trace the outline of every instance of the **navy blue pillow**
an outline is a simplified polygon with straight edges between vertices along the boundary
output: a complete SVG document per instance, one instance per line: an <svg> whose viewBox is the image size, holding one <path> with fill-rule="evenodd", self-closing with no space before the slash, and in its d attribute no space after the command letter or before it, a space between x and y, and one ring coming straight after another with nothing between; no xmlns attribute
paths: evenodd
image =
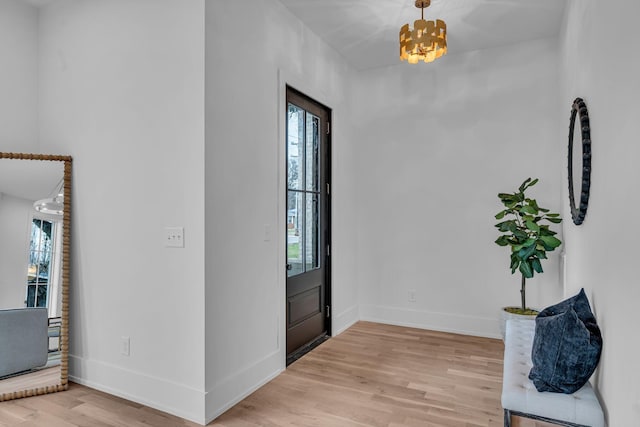
<svg viewBox="0 0 640 427"><path fill-rule="evenodd" d="M602 348L602 336L583 288L579 294L541 311L536 318L535 332L532 349L532 358L533 366L529 375L537 390L570 394L580 389L590 378L598 364Z"/></svg>

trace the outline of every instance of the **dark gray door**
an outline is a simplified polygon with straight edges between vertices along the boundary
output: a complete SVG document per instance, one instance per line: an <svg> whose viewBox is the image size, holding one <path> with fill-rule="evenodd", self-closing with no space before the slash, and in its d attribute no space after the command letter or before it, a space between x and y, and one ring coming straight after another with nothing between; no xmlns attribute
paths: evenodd
<svg viewBox="0 0 640 427"><path fill-rule="evenodd" d="M286 125L287 169L287 272L286 295L287 355L294 353L305 345L325 336L330 329L329 284L329 239L330 235L329 212L329 172L330 110L291 88L287 88L287 121Z"/></svg>

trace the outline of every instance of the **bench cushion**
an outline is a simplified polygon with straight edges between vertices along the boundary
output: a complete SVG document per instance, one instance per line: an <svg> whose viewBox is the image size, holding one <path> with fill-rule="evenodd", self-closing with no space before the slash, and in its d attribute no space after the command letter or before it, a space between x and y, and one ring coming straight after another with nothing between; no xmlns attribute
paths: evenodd
<svg viewBox="0 0 640 427"><path fill-rule="evenodd" d="M572 394L563 394L547 392L538 392L528 376L532 367L531 354L532 346L535 330L535 320L517 320L507 320L505 340L502 404L504 409L592 427L604 427L604 415L594 391L588 381L580 390Z"/></svg>

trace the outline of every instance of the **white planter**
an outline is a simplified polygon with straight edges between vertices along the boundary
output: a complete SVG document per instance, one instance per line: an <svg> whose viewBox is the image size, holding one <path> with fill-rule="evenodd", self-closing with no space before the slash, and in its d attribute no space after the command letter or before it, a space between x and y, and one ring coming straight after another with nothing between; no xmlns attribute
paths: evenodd
<svg viewBox="0 0 640 427"><path fill-rule="evenodd" d="M521 314L511 313L506 311L504 307L501 311L501 319L500 323L501 335L504 342L506 328L506 324L507 320L512 319L530 320L534 322L536 315L525 315Z"/></svg>

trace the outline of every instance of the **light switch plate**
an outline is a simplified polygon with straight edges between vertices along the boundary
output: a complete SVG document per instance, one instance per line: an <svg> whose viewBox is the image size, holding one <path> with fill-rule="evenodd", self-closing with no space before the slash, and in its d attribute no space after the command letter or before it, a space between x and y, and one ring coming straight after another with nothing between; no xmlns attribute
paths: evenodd
<svg viewBox="0 0 640 427"><path fill-rule="evenodd" d="M184 227L165 227L165 247L184 248Z"/></svg>

